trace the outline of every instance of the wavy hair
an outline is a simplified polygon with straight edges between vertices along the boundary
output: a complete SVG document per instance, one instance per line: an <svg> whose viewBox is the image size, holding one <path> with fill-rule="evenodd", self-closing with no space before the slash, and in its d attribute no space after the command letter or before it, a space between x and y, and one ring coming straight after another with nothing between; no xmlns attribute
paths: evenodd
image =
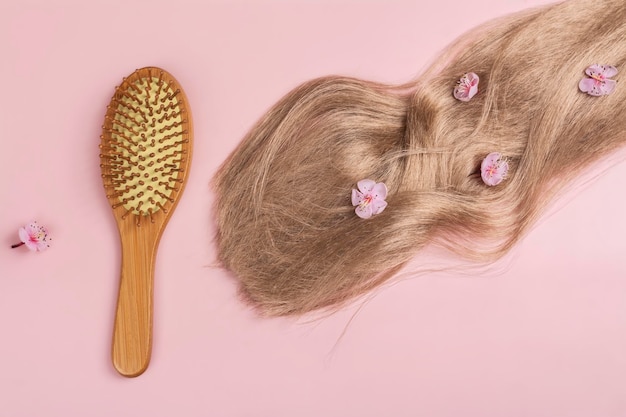
<svg viewBox="0 0 626 417"><path fill-rule="evenodd" d="M273 316L297 314L340 305L378 286L393 275L425 245L434 244L475 262L492 262L507 253L537 219L556 194L595 161L621 147L626 139L626 87L619 85L609 96L593 97L580 92L577 85L590 64L609 64L626 70L626 2L622 0L572 0L506 17L472 32L471 40L461 48L453 45L417 80L397 87L345 77L325 77L309 81L291 91L262 117L220 168L213 182L217 197L215 207L219 261L239 278L242 296L262 314ZM350 201L350 190L366 177L388 185L387 209L367 221L356 216ZM496 187L488 187L480 180L481 159L494 150L508 157L509 177ZM468 103L455 100L452 94L456 81L469 70L480 75L480 92Z"/></svg>

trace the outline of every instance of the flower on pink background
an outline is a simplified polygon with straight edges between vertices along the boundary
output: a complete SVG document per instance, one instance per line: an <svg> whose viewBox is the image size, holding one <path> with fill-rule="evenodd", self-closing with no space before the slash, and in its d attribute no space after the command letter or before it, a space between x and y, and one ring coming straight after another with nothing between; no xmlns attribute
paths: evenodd
<svg viewBox="0 0 626 417"><path fill-rule="evenodd" d="M481 165L481 176L484 183L490 186L498 185L506 176L509 167L507 159L503 159L501 154L497 152L492 152L485 157Z"/></svg>
<svg viewBox="0 0 626 417"><path fill-rule="evenodd" d="M477 94L478 90L479 79L478 75L472 72L470 72L463 75L457 83L453 94L456 99L465 102L469 101L473 97Z"/></svg>
<svg viewBox="0 0 626 417"><path fill-rule="evenodd" d="M579 83L579 88L581 91L593 96L597 96L608 95L615 89L616 81L609 78L614 76L619 72L614 66L594 64L588 67L585 71L589 78L583 78Z"/></svg>
<svg viewBox="0 0 626 417"><path fill-rule="evenodd" d="M38 225L36 221L34 221L24 227L21 227L18 232L21 243L13 244L11 248L15 248L24 245L31 251L42 251L48 248L50 240L47 229L43 226Z"/></svg>
<svg viewBox="0 0 626 417"><path fill-rule="evenodd" d="M375 181L368 179L364 179L357 183L358 190L353 188L351 198L353 206L356 206L355 212L360 218L367 219L374 215L381 213L387 206L385 199L387 195L387 186L383 183L376 183Z"/></svg>

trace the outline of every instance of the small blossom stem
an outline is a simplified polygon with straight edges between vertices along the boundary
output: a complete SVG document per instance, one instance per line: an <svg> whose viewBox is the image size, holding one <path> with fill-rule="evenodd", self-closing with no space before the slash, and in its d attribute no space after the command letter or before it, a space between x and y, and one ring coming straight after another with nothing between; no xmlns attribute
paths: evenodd
<svg viewBox="0 0 626 417"><path fill-rule="evenodd" d="M10 247L12 248L16 248L21 246L25 244L24 242L22 242L14 244Z"/></svg>

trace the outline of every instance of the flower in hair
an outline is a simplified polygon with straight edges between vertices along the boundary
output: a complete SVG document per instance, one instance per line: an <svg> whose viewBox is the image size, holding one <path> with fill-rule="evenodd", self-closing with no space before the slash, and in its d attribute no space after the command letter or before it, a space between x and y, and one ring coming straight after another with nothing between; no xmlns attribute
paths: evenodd
<svg viewBox="0 0 626 417"><path fill-rule="evenodd" d="M579 88L581 91L593 96L599 96L611 94L616 87L616 81L609 78L614 76L619 72L614 66L593 64L584 71L589 76L582 79L579 83Z"/></svg>
<svg viewBox="0 0 626 417"><path fill-rule="evenodd" d="M472 72L470 72L463 75L457 83L456 87L455 85L453 96L458 100L465 102L469 101L472 97L476 95L478 91L478 87L479 79L478 75Z"/></svg>
<svg viewBox="0 0 626 417"><path fill-rule="evenodd" d="M36 221L34 221L24 227L21 227L18 231L20 242L11 246L12 248L16 248L25 245L29 250L39 252L48 248L50 240L47 229L43 226L38 225Z"/></svg>
<svg viewBox="0 0 626 417"><path fill-rule="evenodd" d="M497 152L492 152L485 157L481 165L481 176L484 183L490 186L498 185L506 176L509 167L507 159L503 159L501 154Z"/></svg>
<svg viewBox="0 0 626 417"><path fill-rule="evenodd" d="M358 190L353 188L351 198L353 206L356 206L355 212L360 218L367 219L374 215L381 213L387 206L385 199L387 195L387 188L385 184L381 182L379 183L369 179L364 179L357 183Z"/></svg>

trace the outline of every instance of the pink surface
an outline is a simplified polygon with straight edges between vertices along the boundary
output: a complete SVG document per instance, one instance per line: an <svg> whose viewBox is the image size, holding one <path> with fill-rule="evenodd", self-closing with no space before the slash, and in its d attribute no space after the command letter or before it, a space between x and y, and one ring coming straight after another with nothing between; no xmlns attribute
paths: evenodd
<svg viewBox="0 0 626 417"><path fill-rule="evenodd" d="M153 1L3 0L0 6L0 78L4 84L1 103L0 203L0 417L43 416L505 416L509 417L626 416L626 223L623 185L626 163L617 164L598 180L568 198L569 203L541 223L494 272L470 275L452 271L406 278L377 292L359 311L357 304L321 320L260 319L238 301L232 276L211 266L215 260L209 179L256 119L287 91L306 79L327 74L343 74L393 83L404 82L417 75L442 47L476 23L539 3L543 0L333 1ZM105 109L116 85L136 68L152 65L170 70L186 90L195 120L195 153L187 189L163 237L156 266L154 345L151 367L138 379L125 379L112 370L110 347L120 261L118 233L100 181L98 142ZM17 241L17 228L33 218L51 229L54 247L40 254L8 247Z"/></svg>

